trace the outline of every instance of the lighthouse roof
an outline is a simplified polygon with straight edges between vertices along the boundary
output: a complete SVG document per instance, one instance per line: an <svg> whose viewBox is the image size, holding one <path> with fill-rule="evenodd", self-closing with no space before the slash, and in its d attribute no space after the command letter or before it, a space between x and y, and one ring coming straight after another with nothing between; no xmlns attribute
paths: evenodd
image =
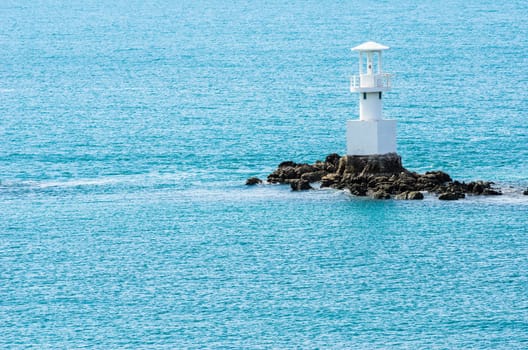
<svg viewBox="0 0 528 350"><path fill-rule="evenodd" d="M368 41L351 49L351 50L356 51L380 51L389 49L389 47L383 45L372 41Z"/></svg>

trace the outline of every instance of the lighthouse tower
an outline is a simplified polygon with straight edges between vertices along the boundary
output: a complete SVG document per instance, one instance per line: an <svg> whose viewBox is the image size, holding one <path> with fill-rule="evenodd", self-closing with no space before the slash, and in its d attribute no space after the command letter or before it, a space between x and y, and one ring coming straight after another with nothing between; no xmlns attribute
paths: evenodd
<svg viewBox="0 0 528 350"><path fill-rule="evenodd" d="M359 120L348 120L346 133L347 145L347 155L379 155L389 153L396 152L396 120L383 120L382 113L382 103L383 93L390 90L390 74L383 73L382 68L382 51L389 49L389 47L370 41L355 47L351 50L359 52L359 74L351 77L350 91L359 93Z"/></svg>

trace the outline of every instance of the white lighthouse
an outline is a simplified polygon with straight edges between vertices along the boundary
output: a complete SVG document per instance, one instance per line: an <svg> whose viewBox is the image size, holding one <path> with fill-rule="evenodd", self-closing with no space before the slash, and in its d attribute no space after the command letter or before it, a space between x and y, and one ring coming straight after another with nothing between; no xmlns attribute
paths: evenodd
<svg viewBox="0 0 528 350"><path fill-rule="evenodd" d="M389 49L389 47L370 41L355 47L351 50L359 52L359 75L351 76L351 82L350 91L359 93L359 120L348 120L346 133L347 145L347 155L379 155L389 153L396 152L396 120L383 120L382 113L382 107L383 93L390 90L390 74L383 73L382 68L382 51Z"/></svg>

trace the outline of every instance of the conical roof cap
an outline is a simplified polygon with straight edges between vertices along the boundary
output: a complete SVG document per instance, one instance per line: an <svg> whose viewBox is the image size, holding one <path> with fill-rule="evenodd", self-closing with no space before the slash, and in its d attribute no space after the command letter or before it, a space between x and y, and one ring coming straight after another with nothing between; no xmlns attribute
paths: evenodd
<svg viewBox="0 0 528 350"><path fill-rule="evenodd" d="M380 51L389 49L389 47L372 41L368 41L351 49L351 50L356 51Z"/></svg>

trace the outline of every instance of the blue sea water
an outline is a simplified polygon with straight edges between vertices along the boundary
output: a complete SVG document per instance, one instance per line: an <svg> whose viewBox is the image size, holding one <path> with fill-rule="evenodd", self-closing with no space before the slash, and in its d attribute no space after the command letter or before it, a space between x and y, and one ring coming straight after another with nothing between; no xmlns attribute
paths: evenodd
<svg viewBox="0 0 528 350"><path fill-rule="evenodd" d="M528 349L528 197L521 194L528 185L528 3L524 1L267 1L26 1L2 0L0 7L0 348L211 348ZM440 168L460 180L484 179L496 181L506 195L446 203L429 196L423 201L373 201L329 189L296 193L281 185L244 187L246 177L267 175L283 160L312 162L334 152L345 153L345 120L357 117L358 97L348 92L348 77L357 71L357 57L349 48L371 39L392 47L384 57L384 69L393 74L394 90L384 96L384 115L398 120L398 150L407 168L421 172Z"/></svg>

